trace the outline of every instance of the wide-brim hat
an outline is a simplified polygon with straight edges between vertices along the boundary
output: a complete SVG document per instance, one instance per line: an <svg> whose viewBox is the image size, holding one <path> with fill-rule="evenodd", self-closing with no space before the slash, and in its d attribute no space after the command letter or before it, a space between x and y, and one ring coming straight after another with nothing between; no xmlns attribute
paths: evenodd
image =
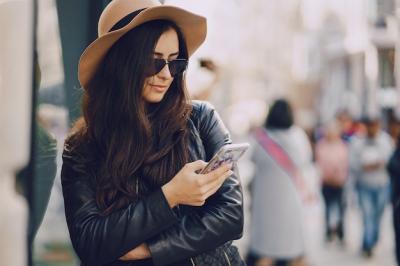
<svg viewBox="0 0 400 266"><path fill-rule="evenodd" d="M115 43L125 34L134 28L146 22L160 19L169 20L175 23L182 32L186 42L189 56L191 56L205 40L207 30L206 23L206 18L175 6L167 5L162 5L158 0L112 0L103 11L100 17L98 27L98 38L87 47L80 58L78 69L78 78L82 87L86 87L97 70L99 65L111 47ZM133 16L129 23L122 27L114 30L114 27L118 24Z"/></svg>

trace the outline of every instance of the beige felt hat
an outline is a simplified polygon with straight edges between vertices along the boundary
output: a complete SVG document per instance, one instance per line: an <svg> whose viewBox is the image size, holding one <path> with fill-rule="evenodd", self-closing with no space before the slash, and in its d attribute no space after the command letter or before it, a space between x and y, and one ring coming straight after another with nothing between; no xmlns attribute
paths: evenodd
<svg viewBox="0 0 400 266"><path fill-rule="evenodd" d="M114 0L109 3L100 16L98 27L98 38L87 47L80 58L78 69L78 78L82 87L86 87L96 71L98 66L114 43L115 43L126 33L132 29L148 21L162 19L173 21L181 30L186 41L189 56L195 52L205 39L207 30L206 23L206 18L177 7L168 5L162 5L158 0ZM131 19L129 23L120 28L116 27L116 25L127 19Z"/></svg>

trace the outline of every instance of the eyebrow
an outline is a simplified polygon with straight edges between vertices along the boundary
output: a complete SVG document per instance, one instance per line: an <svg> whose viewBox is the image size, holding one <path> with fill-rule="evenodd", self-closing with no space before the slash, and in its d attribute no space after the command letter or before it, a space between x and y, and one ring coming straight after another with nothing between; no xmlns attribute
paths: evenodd
<svg viewBox="0 0 400 266"><path fill-rule="evenodd" d="M155 52L154 51L154 55L162 57L163 56L165 55L163 53ZM175 52L175 53L170 54L168 57L179 55L179 52Z"/></svg>

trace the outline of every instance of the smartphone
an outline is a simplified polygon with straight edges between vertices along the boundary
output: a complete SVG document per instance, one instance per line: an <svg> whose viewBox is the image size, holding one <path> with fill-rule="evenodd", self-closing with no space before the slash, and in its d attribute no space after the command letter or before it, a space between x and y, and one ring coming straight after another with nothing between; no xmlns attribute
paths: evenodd
<svg viewBox="0 0 400 266"><path fill-rule="evenodd" d="M214 170L223 164L226 163L236 162L245 152L249 147L250 145L247 143L240 143L238 144L231 144L225 145L222 147L220 149L213 157L208 163L201 171L200 174L206 174L209 172Z"/></svg>

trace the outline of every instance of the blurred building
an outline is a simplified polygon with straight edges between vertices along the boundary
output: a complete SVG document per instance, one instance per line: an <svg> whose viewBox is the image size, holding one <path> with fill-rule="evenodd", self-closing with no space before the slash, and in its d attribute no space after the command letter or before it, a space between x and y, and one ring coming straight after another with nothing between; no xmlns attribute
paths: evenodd
<svg viewBox="0 0 400 266"><path fill-rule="evenodd" d="M268 103L275 98L285 96L291 99L296 109L297 120L305 127L311 127L313 123L322 123L332 118L339 109L347 109L356 119L368 115L382 115L387 119L397 112L398 92L395 81L395 64L396 42L399 31L395 0L329 0L325 1L315 0L263 1L250 0L245 3L240 1L209 1L205 2L170 0L165 4L177 4L204 14L209 20L209 33L205 45L195 56L215 59L225 70L225 81L220 90L224 96L213 100L222 99L225 106L256 99ZM220 9L228 11L221 14Z"/></svg>
<svg viewBox="0 0 400 266"><path fill-rule="evenodd" d="M284 2L266 1L249 1L241 7L240 19L241 23L238 29L241 33L240 44L236 53L242 58L234 67L235 74L232 91L234 100L252 97L268 101L279 96L288 96L296 106L299 123L307 127L316 122L324 122L332 118L339 109L347 109L356 119L370 115L381 115L387 119L397 112L398 94L395 82L395 63L396 43L399 27L395 15L395 1L391 0L380 1L374 0L367 1L359 0L346 1L340 0L319 1L315 0L293 0Z"/></svg>
<svg viewBox="0 0 400 266"><path fill-rule="evenodd" d="M382 115L383 118L388 119L397 111L398 93L395 82L395 59L397 34L399 29L395 14L395 4L394 0L370 1L362 1L358 0L350 1L328 1L323 5L316 5L316 1L304 0L301 3L303 26L298 31L306 43L316 43L316 45L298 46L303 48L296 51L298 53L308 55L308 57L302 57L303 63L297 63L296 73L295 77L307 87L317 87L316 94L310 95L314 104L313 108L318 112L318 122L324 122L332 118L339 109L347 109L356 118L371 115ZM315 57L314 61L307 58Z"/></svg>

